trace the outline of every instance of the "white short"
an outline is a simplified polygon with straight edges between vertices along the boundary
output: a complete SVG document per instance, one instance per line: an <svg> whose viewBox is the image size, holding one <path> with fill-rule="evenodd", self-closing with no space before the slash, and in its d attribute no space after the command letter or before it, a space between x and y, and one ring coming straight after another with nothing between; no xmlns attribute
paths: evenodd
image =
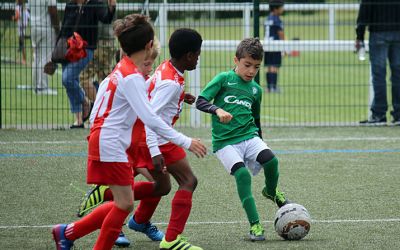
<svg viewBox="0 0 400 250"><path fill-rule="evenodd" d="M260 152L266 149L270 149L266 143L258 137L254 137L254 138L247 140L241 142L236 144L226 146L220 150L216 151L216 155L223 165L226 170L230 173L232 168L236 163L240 162L244 162L246 166L251 172L253 176L258 174L262 167L256 160Z"/></svg>

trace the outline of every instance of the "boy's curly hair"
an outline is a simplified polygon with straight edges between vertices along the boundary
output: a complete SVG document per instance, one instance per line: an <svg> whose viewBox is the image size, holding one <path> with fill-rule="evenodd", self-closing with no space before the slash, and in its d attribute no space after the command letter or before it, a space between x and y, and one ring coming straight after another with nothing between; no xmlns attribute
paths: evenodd
<svg viewBox="0 0 400 250"><path fill-rule="evenodd" d="M247 38L243 40L242 40L239 44L236 51L236 56L239 60L244 57L249 56L255 60L262 60L263 58L264 50L263 52L263 47L259 39L260 38Z"/></svg>

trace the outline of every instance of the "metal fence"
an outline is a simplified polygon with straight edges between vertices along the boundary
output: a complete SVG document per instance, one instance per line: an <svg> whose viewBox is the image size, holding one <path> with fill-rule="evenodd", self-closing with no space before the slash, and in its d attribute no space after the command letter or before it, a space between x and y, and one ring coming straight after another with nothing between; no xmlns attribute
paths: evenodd
<svg viewBox="0 0 400 250"><path fill-rule="evenodd" d="M260 3L260 25L259 28L265 51L280 51L284 54L283 62L278 74L279 93L263 93L262 114L261 121L264 126L348 126L357 125L358 121L368 117L370 97L370 73L368 60L360 61L354 51L355 25L359 6L356 1L344 0L322 4L285 4L285 14L281 17L284 23L285 41L274 41L264 40L265 19L269 13L268 3ZM144 12L151 16L162 46L161 54L156 64L168 58L168 37L176 28L187 27L197 29L203 36L202 54L197 69L186 74L186 90L196 95L218 72L232 70L235 48L241 39L254 35L254 18L253 3L169 3L152 3L122 3L118 0L117 15L121 17L129 13ZM32 23L28 23L23 39L25 42L26 64L22 64L22 54L19 50L18 37L18 22L10 21L15 9L15 3L2 3L0 22L1 38L0 128L40 129L45 128L67 128L74 120L65 90L62 84L62 72L60 68L49 79L49 88L57 90L57 95L36 94L32 75L37 67L32 58ZM206 127L210 125L210 116L199 112L193 107L185 106L178 126L193 127ZM263 66L260 70L260 86L266 87L266 74ZM65 3L57 3L58 15L62 17ZM55 44L55 37L48 35L51 44ZM104 50L100 42L97 51ZM102 81L94 75L92 81ZM112 47L117 49L117 41Z"/></svg>

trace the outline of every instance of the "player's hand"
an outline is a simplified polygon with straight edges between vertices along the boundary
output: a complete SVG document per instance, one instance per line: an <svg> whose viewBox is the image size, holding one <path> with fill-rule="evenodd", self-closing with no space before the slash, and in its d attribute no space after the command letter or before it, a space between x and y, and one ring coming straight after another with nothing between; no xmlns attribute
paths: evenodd
<svg viewBox="0 0 400 250"><path fill-rule="evenodd" d="M157 155L153 157L152 158L152 163L156 171L161 172L166 173L166 170L164 158L162 154L158 155Z"/></svg>
<svg viewBox="0 0 400 250"><path fill-rule="evenodd" d="M224 110L220 108L216 110L216 115L218 116L221 123L229 123L233 117L229 112L227 112Z"/></svg>
<svg viewBox="0 0 400 250"><path fill-rule="evenodd" d="M44 69L44 73L48 74L49 75L53 75L57 68L57 64L56 64L52 62L49 62L45 64Z"/></svg>
<svg viewBox="0 0 400 250"><path fill-rule="evenodd" d="M196 101L196 97L193 95L189 93L185 93L184 98L184 102L190 105L191 105Z"/></svg>
<svg viewBox="0 0 400 250"><path fill-rule="evenodd" d="M203 143L202 143L200 139L193 139L192 137L192 141L191 144L189 148L189 152L190 151L195 154L198 158L202 158L206 155L207 151L207 149Z"/></svg>

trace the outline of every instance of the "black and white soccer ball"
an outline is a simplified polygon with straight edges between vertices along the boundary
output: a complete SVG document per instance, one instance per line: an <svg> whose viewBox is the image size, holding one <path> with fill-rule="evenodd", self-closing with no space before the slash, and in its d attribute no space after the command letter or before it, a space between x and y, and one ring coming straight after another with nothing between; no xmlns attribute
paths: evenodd
<svg viewBox="0 0 400 250"><path fill-rule="evenodd" d="M311 218L309 213L305 207L301 205L294 203L290 203L280 208L276 213L274 222L275 230L280 236L286 240L299 240L305 237L308 233L310 229L311 223Z"/></svg>

